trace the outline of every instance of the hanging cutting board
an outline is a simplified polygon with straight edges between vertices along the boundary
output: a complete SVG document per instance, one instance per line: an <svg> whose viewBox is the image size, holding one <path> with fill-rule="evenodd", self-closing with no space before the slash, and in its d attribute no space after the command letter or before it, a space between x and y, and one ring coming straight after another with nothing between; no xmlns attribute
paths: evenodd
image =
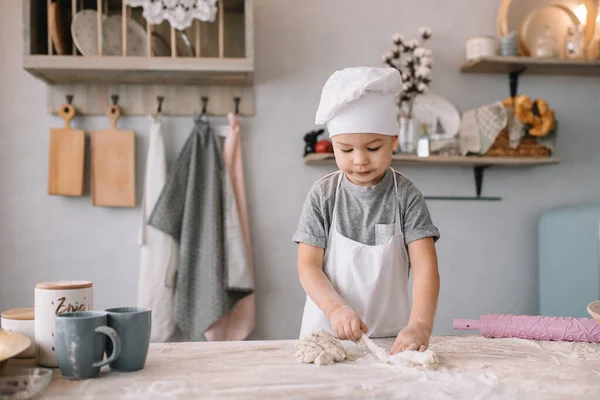
<svg viewBox="0 0 600 400"><path fill-rule="evenodd" d="M65 124L64 128L51 128L50 133L49 168L48 179L48 194L53 195L76 196L82 196L84 192L84 186L85 134L83 130L71 129L70 122L75 114L75 108L68 104L61 107L58 112L59 116L64 120Z"/></svg>
<svg viewBox="0 0 600 400"><path fill-rule="evenodd" d="M135 133L131 130L120 130L116 128L116 122L120 115L120 109L116 104L108 108L107 113L110 123L110 129L93 131L91 135L91 178L92 202L94 206L127 207L135 207Z"/></svg>

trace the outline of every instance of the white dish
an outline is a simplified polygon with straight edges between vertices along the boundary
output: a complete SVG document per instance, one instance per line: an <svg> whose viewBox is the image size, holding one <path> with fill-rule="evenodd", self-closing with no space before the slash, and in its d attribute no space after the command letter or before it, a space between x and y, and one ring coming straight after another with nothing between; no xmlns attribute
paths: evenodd
<svg viewBox="0 0 600 400"><path fill-rule="evenodd" d="M123 39L122 20L122 14L115 14L106 18L103 23L103 33L104 49L108 55L119 56L123 56L122 43ZM141 25L131 18L127 18L127 56L146 56L146 34L145 30Z"/></svg>
<svg viewBox="0 0 600 400"><path fill-rule="evenodd" d="M453 104L444 98L432 93L427 93L416 97L413 106L413 114L421 124L425 123L434 129L430 133L434 134L437 139L445 138L449 139L457 136L460 128L460 114ZM442 130L436 129L439 120Z"/></svg>
<svg viewBox="0 0 600 400"><path fill-rule="evenodd" d="M159 57L171 57L171 49L170 45L160 32L153 31L152 34L152 55ZM189 40L189 37L184 32L178 31L176 33L176 49L178 57L194 57L195 53L192 44Z"/></svg>
<svg viewBox="0 0 600 400"><path fill-rule="evenodd" d="M589 304L588 303L587 309L588 313L592 316L593 319L600 323L600 299Z"/></svg>
<svg viewBox="0 0 600 400"><path fill-rule="evenodd" d="M171 57L171 50L169 45L165 39L160 34L156 32L152 32L152 48L153 56L164 57Z"/></svg>
<svg viewBox="0 0 600 400"><path fill-rule="evenodd" d="M86 9L80 11L75 15L71 24L71 33L74 43L83 56L95 56L99 55L98 48L97 17L97 11Z"/></svg>

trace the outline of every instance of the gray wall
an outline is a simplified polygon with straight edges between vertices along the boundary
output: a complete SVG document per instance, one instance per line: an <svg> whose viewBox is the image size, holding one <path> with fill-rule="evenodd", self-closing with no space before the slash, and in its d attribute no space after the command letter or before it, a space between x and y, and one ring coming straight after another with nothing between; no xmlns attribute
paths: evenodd
<svg viewBox="0 0 600 400"><path fill-rule="evenodd" d="M431 27L435 34L430 44L435 56L433 91L449 99L461 110L502 99L509 93L506 76L459 74L467 37L480 34L494 34L497 1L465 0L378 1L338 0L316 1L256 0L255 15L256 55L256 117L244 120L243 143L257 282L258 324L254 337L265 339L295 338L298 332L304 297L296 275L296 246L291 240L304 198L311 184L334 167L306 167L302 161L303 134L312 127L322 85L333 70L348 66L380 64L380 54L388 49L391 35L397 31L415 37L421 24ZM62 125L59 118L46 114L46 85L22 70L21 1L0 0L0 309L33 306L33 287L37 281L63 279L92 279L95 286L95 306L99 308L135 303L139 255L136 240L140 220L139 209L117 210L91 207L90 198L70 199L46 195L47 175L48 129ZM438 245L442 286L435 334L450 334L453 317L475 317L483 313L537 313L536 227L542 212L559 205L600 201L600 186L598 182L600 139L598 116L598 78L529 77L522 80L521 91L536 97L545 97L557 111L561 125L557 156L563 160L559 166L524 169L491 169L485 175L484 194L505 196L502 202L430 202L431 213L443 236ZM431 167L400 169L429 195L470 195L474 191L472 171L464 168ZM164 124L169 162L173 161L192 127L191 118L167 118ZM137 131L139 155L137 166L141 172L144 165L148 131L147 117L122 117L119 126ZM103 117L80 117L75 124L89 131L107 125Z"/></svg>

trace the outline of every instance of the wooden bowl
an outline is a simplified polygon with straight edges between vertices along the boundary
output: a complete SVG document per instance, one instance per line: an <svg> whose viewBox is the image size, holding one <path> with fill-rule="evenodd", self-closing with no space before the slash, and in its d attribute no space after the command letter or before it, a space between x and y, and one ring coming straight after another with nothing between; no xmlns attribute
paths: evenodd
<svg viewBox="0 0 600 400"><path fill-rule="evenodd" d="M0 329L0 371L7 365L9 359L19 354L28 348L31 344L31 340L26 336L22 334L14 332L4 330Z"/></svg>
<svg viewBox="0 0 600 400"><path fill-rule="evenodd" d="M588 304L587 309L588 312L596 322L600 323L600 300L598 300Z"/></svg>

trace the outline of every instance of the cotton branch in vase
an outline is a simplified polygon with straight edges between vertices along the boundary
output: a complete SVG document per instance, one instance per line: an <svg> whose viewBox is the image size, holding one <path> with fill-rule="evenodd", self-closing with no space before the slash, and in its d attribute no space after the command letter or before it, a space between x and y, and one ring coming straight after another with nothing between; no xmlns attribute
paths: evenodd
<svg viewBox="0 0 600 400"><path fill-rule="evenodd" d="M420 37L421 41L415 40L406 41L401 33L397 33L392 36L392 41L395 47L394 49L383 54L382 59L389 66L396 69L400 72L403 84L403 88L397 99L397 104L400 110L400 116L411 119L414 101L417 96L427 92L432 82L433 55L431 51L424 46L428 39L432 38L432 30L423 26L420 30Z"/></svg>

